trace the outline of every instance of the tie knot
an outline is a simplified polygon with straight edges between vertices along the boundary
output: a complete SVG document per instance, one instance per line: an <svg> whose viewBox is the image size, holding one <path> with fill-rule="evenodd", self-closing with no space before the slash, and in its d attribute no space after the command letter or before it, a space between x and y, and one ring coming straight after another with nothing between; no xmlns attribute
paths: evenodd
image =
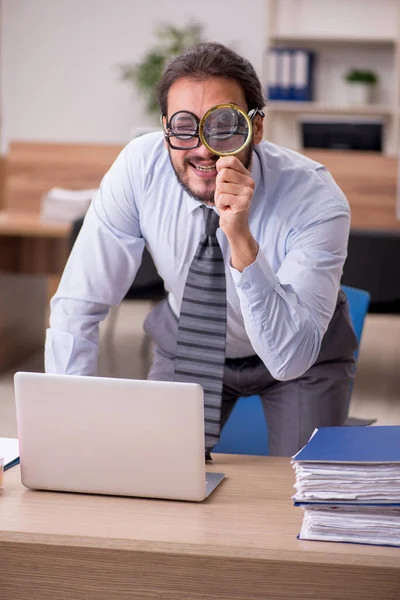
<svg viewBox="0 0 400 600"><path fill-rule="evenodd" d="M217 230L219 226L219 215L212 209L204 207L205 211L205 234L208 236L215 236Z"/></svg>

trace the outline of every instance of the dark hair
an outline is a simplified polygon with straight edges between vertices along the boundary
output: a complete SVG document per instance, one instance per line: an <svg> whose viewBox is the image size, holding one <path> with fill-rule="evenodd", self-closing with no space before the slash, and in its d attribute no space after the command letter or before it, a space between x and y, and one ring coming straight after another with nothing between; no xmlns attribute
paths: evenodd
<svg viewBox="0 0 400 600"><path fill-rule="evenodd" d="M185 77L200 80L216 77L221 77L234 80L240 85L244 92L247 104L249 110L256 108L262 109L265 104L265 100L260 80L250 62L222 44L210 42L212 43L201 43L193 46L168 62L159 81L156 92L158 104L163 115L167 115L167 99L169 90L173 83L179 79Z"/></svg>

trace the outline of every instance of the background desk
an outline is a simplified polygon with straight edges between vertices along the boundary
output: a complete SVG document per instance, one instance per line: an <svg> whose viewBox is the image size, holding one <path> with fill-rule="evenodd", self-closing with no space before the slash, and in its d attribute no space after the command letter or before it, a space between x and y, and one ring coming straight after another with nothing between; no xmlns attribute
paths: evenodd
<svg viewBox="0 0 400 600"><path fill-rule="evenodd" d="M70 224L43 222L38 214L0 211L0 372L37 351L43 349L46 325L46 315L49 298L54 292L68 255L68 238L70 230Z"/></svg>
<svg viewBox="0 0 400 600"><path fill-rule="evenodd" d="M296 539L302 519L302 510L292 506L294 473L288 459L217 455L210 470L223 470L228 477L204 504L40 492L23 489L19 481L19 469L6 471L4 488L0 493L0 597L4 600L105 600L160 599L177 600L224 599L228 600L293 598L387 600L400 598L400 549L302 541Z"/></svg>
<svg viewBox="0 0 400 600"><path fill-rule="evenodd" d="M69 253L70 223L45 223L40 219L41 201L43 194L53 187L65 187L69 189L97 188L102 178L122 148L114 145L93 145L14 142L10 144L6 162L3 209L0 213L0 372L22 360L39 349L43 350L47 313L49 298L54 294Z"/></svg>

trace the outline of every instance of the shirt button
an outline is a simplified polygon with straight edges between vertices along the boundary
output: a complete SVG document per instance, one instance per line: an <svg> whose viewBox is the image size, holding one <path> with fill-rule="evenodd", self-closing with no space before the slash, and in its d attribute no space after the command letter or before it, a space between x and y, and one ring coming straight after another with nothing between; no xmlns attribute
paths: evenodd
<svg viewBox="0 0 400 600"><path fill-rule="evenodd" d="M251 288L251 284L250 283L246 283L243 285L243 289L246 291L250 289Z"/></svg>

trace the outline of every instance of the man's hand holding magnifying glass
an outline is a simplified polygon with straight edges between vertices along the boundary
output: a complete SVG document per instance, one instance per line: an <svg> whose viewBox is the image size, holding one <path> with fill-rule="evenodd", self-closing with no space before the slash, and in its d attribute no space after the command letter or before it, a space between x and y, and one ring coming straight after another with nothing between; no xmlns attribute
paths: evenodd
<svg viewBox="0 0 400 600"><path fill-rule="evenodd" d="M231 248L231 264L233 268L242 271L256 260L258 250L258 246L249 229L248 218L255 185L250 173L236 156L225 156L219 158L216 164L218 174L216 180L215 205L220 216L219 225L227 237Z"/></svg>

